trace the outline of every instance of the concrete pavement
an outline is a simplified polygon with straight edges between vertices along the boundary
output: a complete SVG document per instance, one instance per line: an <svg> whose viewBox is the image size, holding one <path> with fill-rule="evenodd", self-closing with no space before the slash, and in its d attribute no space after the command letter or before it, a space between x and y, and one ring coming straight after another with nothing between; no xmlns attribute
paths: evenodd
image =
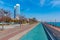
<svg viewBox="0 0 60 40"><path fill-rule="evenodd" d="M47 30L48 32L49 30L49 33L53 36L55 40L60 40L60 28L58 27L53 26L49 24L44 23L45 27Z"/></svg>

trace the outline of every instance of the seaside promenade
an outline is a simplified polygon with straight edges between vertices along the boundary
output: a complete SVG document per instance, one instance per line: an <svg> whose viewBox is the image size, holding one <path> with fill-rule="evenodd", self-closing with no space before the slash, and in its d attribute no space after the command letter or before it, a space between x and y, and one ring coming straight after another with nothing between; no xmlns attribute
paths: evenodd
<svg viewBox="0 0 60 40"><path fill-rule="evenodd" d="M35 26L37 23L34 23L34 24L22 24L21 27L20 26L17 26L13 28L7 29L6 30L0 31L0 40L11 40L11 39L13 40L13 37L19 34L19 36L21 35L22 36L22 34L19 34L19 33L21 33L21 32L23 33L23 31L25 31ZM15 38L17 40L19 39L19 37L18 38ZM24 35L24 34L23 35Z"/></svg>
<svg viewBox="0 0 60 40"><path fill-rule="evenodd" d="M52 40L60 40L60 28L55 26L49 25L51 24L43 23L45 30L49 32L46 33L48 33Z"/></svg>

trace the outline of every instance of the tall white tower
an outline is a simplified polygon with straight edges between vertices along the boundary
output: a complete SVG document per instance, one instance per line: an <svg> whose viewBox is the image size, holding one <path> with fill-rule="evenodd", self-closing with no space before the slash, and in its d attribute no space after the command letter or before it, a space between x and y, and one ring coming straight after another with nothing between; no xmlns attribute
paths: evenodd
<svg viewBox="0 0 60 40"><path fill-rule="evenodd" d="M20 4L16 4L16 15L18 15L19 14L20 16Z"/></svg>
<svg viewBox="0 0 60 40"><path fill-rule="evenodd" d="M14 18L18 19L20 17L17 15L20 15L20 4L16 4L14 7Z"/></svg>

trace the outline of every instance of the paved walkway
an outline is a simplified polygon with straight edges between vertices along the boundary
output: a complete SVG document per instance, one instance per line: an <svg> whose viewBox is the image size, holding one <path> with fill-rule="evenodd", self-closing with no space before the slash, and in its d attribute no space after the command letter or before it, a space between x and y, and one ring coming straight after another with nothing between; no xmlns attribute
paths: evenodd
<svg viewBox="0 0 60 40"><path fill-rule="evenodd" d="M53 26L49 24L44 23L46 24L44 24L45 26L53 37L56 39L54 40L60 40L60 28L58 27Z"/></svg>
<svg viewBox="0 0 60 40"><path fill-rule="evenodd" d="M32 24L30 25L22 25L22 27L17 27L5 30L0 32L0 40L7 40L12 37L18 34L19 33L24 31L37 24Z"/></svg>
<svg viewBox="0 0 60 40"><path fill-rule="evenodd" d="M8 40L20 40L20 38L31 30L36 27L36 25L39 25L38 24L34 25L33 28L31 25L30 28L18 34L13 37L12 37Z"/></svg>
<svg viewBox="0 0 60 40"><path fill-rule="evenodd" d="M8 29L13 28L17 26L20 26L20 24L14 24L10 25L4 25L4 27L3 25L4 29ZM2 28L2 25L0 25L0 30ZM12 28L12 26L13 26L13 27Z"/></svg>

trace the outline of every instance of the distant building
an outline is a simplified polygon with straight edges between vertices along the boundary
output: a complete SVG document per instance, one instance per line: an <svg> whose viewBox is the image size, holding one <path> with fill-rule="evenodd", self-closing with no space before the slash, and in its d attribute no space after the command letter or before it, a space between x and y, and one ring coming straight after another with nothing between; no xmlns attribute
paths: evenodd
<svg viewBox="0 0 60 40"><path fill-rule="evenodd" d="M16 6L14 6L14 20L16 17Z"/></svg>

